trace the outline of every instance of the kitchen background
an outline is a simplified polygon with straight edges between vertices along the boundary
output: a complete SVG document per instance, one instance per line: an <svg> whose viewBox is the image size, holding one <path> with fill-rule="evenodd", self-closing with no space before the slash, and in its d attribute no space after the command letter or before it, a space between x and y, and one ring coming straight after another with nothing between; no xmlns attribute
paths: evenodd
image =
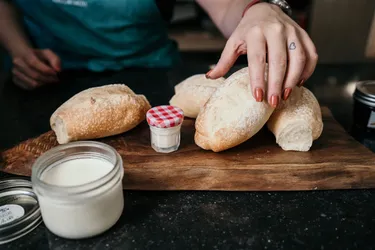
<svg viewBox="0 0 375 250"><path fill-rule="evenodd" d="M353 65L365 65L369 68L375 60L375 20L374 16L375 4L375 0L288 0L293 9L293 17L311 36L317 49L319 56L319 65L329 65L335 68L337 72L343 71L343 67L357 67ZM207 15L194 0L177 0L172 21L169 28L170 37L177 42L183 57L185 63L192 69L197 65L208 65L216 63L224 46L226 41L218 31ZM318 92L324 95L325 91L334 91L334 84L340 80L333 72L332 75L325 75L323 80L328 84L323 84L327 90ZM0 64L0 92L1 94L2 84L6 75L1 69ZM246 56L242 56L237 60L238 64L242 64L246 63ZM357 74L349 77L354 81L359 79ZM354 85L350 85L353 87L347 91L350 95L354 89ZM375 80L375 72L373 76L365 75ZM182 73L181 78L186 77ZM0 47L0 56L2 52Z"/></svg>
<svg viewBox="0 0 375 250"><path fill-rule="evenodd" d="M361 63L375 60L375 21L374 17L375 1L371 0L358 0L354 1L346 0L287 0L293 8L294 18L311 36L317 48L319 56L319 63L329 64L346 63ZM170 36L177 41L182 52L210 52L217 53L221 51L225 44L225 40L216 29L209 18L193 0L177 0L173 19L170 29Z"/></svg>
<svg viewBox="0 0 375 250"><path fill-rule="evenodd" d="M193 244L189 249L223 247L228 248L259 248L278 249L282 248L317 249L362 249L374 247L374 221L375 196L373 190L348 190L326 191L319 190L308 192L182 192L126 192L126 196L124 215L116 227L105 235L92 240L78 242L63 240L50 233L42 225L23 239L18 240L7 249L24 249L29 246L39 249L129 248L131 246L155 246L161 248L167 244L173 244L169 248L183 249L179 244ZM358 80L375 80L375 0L287 0L293 8L294 18L311 36L317 48L319 56L319 63L314 74L306 84L315 94L322 106L328 106L336 119L347 131L351 130L353 102L352 95ZM176 82L194 73L201 72L216 62L225 45L225 41L202 9L192 0L177 0L173 20L170 26L170 36L178 42L184 61L188 66L173 75L172 81ZM352 178L364 185L373 183L373 172L359 169L358 175L352 175L346 167L337 171L328 170L324 175L305 174L306 181L312 181L316 178L321 178L325 181L334 183L340 180L354 188L359 187L351 182ZM356 139L375 152L375 133L357 133L353 130ZM354 154L343 154L334 147L326 152L358 164L362 159ZM9 130L1 129L1 125L9 122L9 112L7 116L0 116L0 130L12 134ZM5 76L0 67L0 95ZM25 131L36 131L38 129L25 123ZM316 161L318 167L325 168L324 158ZM245 65L246 55L238 59L238 64ZM333 138L334 143L338 145L345 143ZM22 125L22 121L13 123Z"/></svg>
<svg viewBox="0 0 375 250"><path fill-rule="evenodd" d="M319 63L353 63L373 61L375 58L375 21L374 17L375 1L371 0L288 0L293 9L293 15L295 20L309 33L316 45L319 55ZM177 41L182 52L199 52L220 53L225 44L225 40L217 30L207 15L194 0L177 0L173 17L170 27L170 37Z"/></svg>

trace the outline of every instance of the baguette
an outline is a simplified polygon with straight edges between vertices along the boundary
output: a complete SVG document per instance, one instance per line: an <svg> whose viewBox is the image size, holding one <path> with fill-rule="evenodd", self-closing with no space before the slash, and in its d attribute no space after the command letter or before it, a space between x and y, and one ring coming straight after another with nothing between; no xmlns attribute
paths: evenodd
<svg viewBox="0 0 375 250"><path fill-rule="evenodd" d="M285 151L309 151L313 143L313 141L319 138L322 132L323 128L322 116L320 106L313 93L306 88L302 87L295 87L289 99L281 104L273 113L267 123L267 127L274 135L276 139L276 143Z"/></svg>
<svg viewBox="0 0 375 250"><path fill-rule="evenodd" d="M201 109L210 97L215 90L224 82L225 78L214 79L216 80L207 79L204 74L198 74L190 77L181 82L175 86L175 95L171 99L169 103L182 109L185 117L187 117L195 119Z"/></svg>
<svg viewBox="0 0 375 250"><path fill-rule="evenodd" d="M145 96L141 95L136 95L130 88L123 84L115 84L87 89L75 95L64 103L54 112L50 118L50 126L56 135L58 143L63 144L73 141L80 140L101 138L118 134L123 133L134 128L145 119L146 113L151 107Z"/></svg>
<svg viewBox="0 0 375 250"><path fill-rule="evenodd" d="M195 143L203 149L218 152L223 151L236 146L244 142L249 139L259 131L266 123L272 113L274 108L266 102L257 102L252 94L249 75L247 66L231 75L212 95L206 103L199 113L195 123L196 132L195 133Z"/></svg>

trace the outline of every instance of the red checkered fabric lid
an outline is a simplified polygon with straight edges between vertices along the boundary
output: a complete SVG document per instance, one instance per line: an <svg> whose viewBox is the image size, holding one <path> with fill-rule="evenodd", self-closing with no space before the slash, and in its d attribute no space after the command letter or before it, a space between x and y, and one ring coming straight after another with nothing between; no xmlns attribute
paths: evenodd
<svg viewBox="0 0 375 250"><path fill-rule="evenodd" d="M163 106L158 106L153 108L148 111L146 115L147 121L150 126L153 126L161 128L165 128L174 127L179 125L182 123L184 116L182 109L179 108L174 106L166 105L161 105Z"/></svg>

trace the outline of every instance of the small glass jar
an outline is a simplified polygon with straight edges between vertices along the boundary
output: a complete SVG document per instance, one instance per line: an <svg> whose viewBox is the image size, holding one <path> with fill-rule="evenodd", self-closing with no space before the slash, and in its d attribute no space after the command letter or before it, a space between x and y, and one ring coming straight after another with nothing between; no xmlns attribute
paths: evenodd
<svg viewBox="0 0 375 250"><path fill-rule="evenodd" d="M71 239L78 239L91 237L102 233L112 227L119 219L123 211L124 203L122 184L123 172L124 174L122 159L115 149L103 143L91 141L84 141L80 142L75 142L57 146L40 156L34 164L32 170L32 178L33 188L38 198L43 220L48 229L53 233L61 237Z"/></svg>
<svg viewBox="0 0 375 250"><path fill-rule="evenodd" d="M179 125L171 128L159 128L154 126L150 126L151 136L150 134L151 140L151 145L153 149L157 152L167 153L177 151L180 145L180 133L181 125Z"/></svg>
<svg viewBox="0 0 375 250"><path fill-rule="evenodd" d="M153 149L157 152L164 153L170 153L175 151L179 149L181 137L181 125L183 121L184 117L183 112L180 108L174 106L166 105L162 106L158 106L151 109L147 112L147 120L150 127L150 131L151 145Z"/></svg>

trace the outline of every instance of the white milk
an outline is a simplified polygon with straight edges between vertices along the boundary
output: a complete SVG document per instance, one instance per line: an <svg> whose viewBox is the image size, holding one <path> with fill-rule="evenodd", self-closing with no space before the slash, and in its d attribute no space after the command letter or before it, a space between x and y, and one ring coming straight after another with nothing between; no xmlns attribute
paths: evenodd
<svg viewBox="0 0 375 250"><path fill-rule="evenodd" d="M107 174L112 170L114 166L109 162L105 160L98 159L92 158L85 158L83 159L76 159L67 161L60 164L59 165L48 170L42 175L41 179L45 182L52 185L63 186L76 186L88 183L99 179Z"/></svg>
<svg viewBox="0 0 375 250"><path fill-rule="evenodd" d="M40 176L40 180L46 183L54 186L58 186L58 190L55 194L48 192L48 187L38 193L38 198L44 223L50 231L61 237L73 239L77 239L91 237L99 234L107 230L114 225L121 216L124 204L123 197L122 182L123 171L121 157L119 164L115 166L106 160L97 158L80 158L63 162L55 167L46 169ZM107 181L94 185L107 177L113 168L117 168L117 174ZM93 185L94 188L86 188L84 192L80 189L84 184Z"/></svg>
<svg viewBox="0 0 375 250"><path fill-rule="evenodd" d="M150 126L151 136L151 145L153 149L157 152L164 153L168 153L176 151L179 147L180 145L181 129L181 125L179 125L174 127L168 128L160 128L152 126Z"/></svg>

